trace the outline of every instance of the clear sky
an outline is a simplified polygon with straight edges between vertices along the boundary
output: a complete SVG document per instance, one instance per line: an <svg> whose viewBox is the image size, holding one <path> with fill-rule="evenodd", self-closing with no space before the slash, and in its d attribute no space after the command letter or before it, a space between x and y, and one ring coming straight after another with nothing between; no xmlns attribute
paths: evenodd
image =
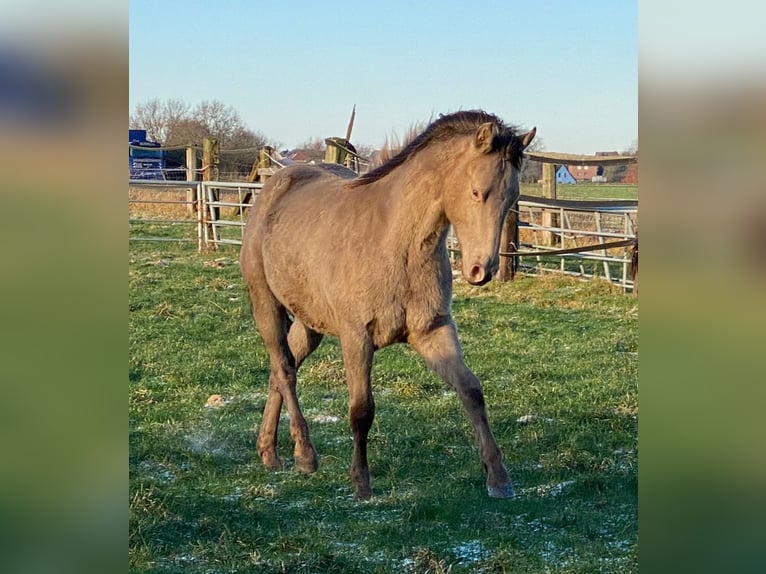
<svg viewBox="0 0 766 574"><path fill-rule="evenodd" d="M130 110L152 98L180 98L193 106L204 100L218 100L237 109L246 125L288 149L315 137L344 136L352 105L358 106L351 141L356 145L381 146L387 135L403 136L411 125L455 110L481 108L525 129L535 126L548 151L591 154L600 151L622 151L638 142L638 18L636 1L604 0L577 2L558 0L401 1L393 0L338 2L336 11L328 1L224 1L220 2L133 0L129 3Z"/></svg>

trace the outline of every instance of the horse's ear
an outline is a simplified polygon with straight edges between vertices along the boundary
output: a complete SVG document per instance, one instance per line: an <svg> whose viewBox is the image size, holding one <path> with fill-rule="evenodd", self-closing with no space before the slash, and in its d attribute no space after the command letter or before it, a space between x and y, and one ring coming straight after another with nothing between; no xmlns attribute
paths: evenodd
<svg viewBox="0 0 766 574"><path fill-rule="evenodd" d="M536 127L534 127L528 132L520 136L522 143L523 149L527 148L534 138L536 134Z"/></svg>
<svg viewBox="0 0 766 574"><path fill-rule="evenodd" d="M495 122L488 122L481 125L477 130L475 138L475 145L481 152L488 153L492 148L492 141L497 129Z"/></svg>

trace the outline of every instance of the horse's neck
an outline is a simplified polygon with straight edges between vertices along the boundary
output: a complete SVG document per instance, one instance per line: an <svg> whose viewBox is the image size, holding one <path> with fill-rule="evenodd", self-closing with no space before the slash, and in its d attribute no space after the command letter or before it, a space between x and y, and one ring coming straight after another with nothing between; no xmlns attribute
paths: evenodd
<svg viewBox="0 0 766 574"><path fill-rule="evenodd" d="M409 171L403 166L398 174L392 173L393 179L381 192L390 212L390 225L389 234L398 249L407 251L409 259L420 256L428 257L445 242L446 234L449 225L444 210L442 198L443 181L438 173Z"/></svg>

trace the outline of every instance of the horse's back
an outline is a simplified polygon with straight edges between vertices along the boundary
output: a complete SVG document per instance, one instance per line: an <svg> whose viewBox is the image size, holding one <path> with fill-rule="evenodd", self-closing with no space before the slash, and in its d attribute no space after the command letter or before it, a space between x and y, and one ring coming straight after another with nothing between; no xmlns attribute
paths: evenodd
<svg viewBox="0 0 766 574"><path fill-rule="evenodd" d="M328 171L317 166L307 165L293 165L280 170L266 182L258 198L258 204L254 206L257 218L257 213L267 210L289 193L312 181L324 178L332 177Z"/></svg>
<svg viewBox="0 0 766 574"><path fill-rule="evenodd" d="M318 208L327 202L318 198L316 192L340 191L346 180L357 175L344 166L330 167L319 165L292 165L280 170L267 181L255 201L245 226L240 262L245 278L251 283L256 280L262 280L262 274L255 272L254 267L263 267L263 252L264 244L269 242L270 234L275 222L282 219L282 214L286 211L290 212L289 220L294 220L297 213L298 219L313 218ZM287 255L293 242L281 237L278 251ZM292 225L297 230L307 227L297 222Z"/></svg>

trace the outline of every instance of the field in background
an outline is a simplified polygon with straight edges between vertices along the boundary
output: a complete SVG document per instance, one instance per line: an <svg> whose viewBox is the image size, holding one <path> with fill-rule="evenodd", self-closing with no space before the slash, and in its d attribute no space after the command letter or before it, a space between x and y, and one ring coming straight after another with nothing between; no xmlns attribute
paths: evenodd
<svg viewBox="0 0 766 574"><path fill-rule="evenodd" d="M290 471L292 447L284 420L279 447L289 469L275 473L264 470L253 447L266 394L268 359L255 330L236 261L237 250L225 247L215 254L198 254L193 245L135 243L129 250L130 567L133 572L563 572L637 572L637 300L602 281L583 282L564 278L526 278L476 289L456 282L453 307L467 361L484 384L491 422L520 496L513 501L488 499L473 432L456 398L405 345L377 352L373 375L377 412L369 443L374 500L355 503L348 474L352 443L346 415L347 397L338 342L327 338L299 373L299 394L320 459L320 471L307 477ZM213 393L224 397L217 408L204 406Z"/></svg>
<svg viewBox="0 0 766 574"><path fill-rule="evenodd" d="M581 183L577 184L557 185L556 190L557 199L572 200L601 200L605 199L620 200L638 200L638 184ZM541 184L521 183L521 195L542 196L542 188Z"/></svg>

